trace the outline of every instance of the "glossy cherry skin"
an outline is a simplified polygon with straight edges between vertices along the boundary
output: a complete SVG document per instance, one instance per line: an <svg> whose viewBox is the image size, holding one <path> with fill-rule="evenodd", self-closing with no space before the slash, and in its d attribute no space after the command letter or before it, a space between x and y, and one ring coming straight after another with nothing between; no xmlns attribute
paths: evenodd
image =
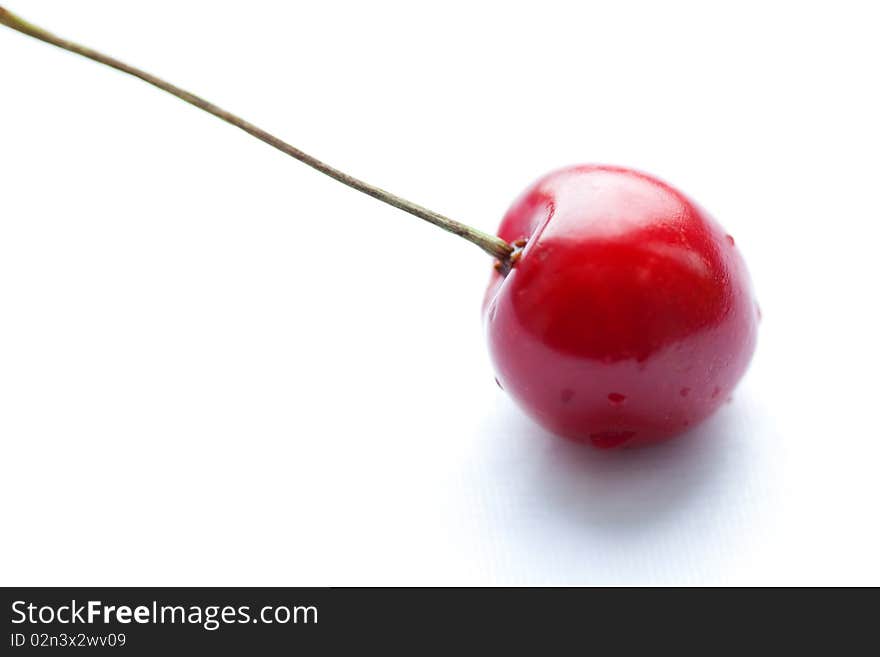
<svg viewBox="0 0 880 657"><path fill-rule="evenodd" d="M557 435L602 448L642 445L674 436L701 422L726 401L747 368L755 347L758 313L747 270L733 239L708 214L678 190L644 173L612 166L584 165L561 169L540 179L524 192L505 215L497 235L511 243L525 240L525 245L507 274L493 272L484 302L484 316L491 355L499 384L538 423Z"/></svg>

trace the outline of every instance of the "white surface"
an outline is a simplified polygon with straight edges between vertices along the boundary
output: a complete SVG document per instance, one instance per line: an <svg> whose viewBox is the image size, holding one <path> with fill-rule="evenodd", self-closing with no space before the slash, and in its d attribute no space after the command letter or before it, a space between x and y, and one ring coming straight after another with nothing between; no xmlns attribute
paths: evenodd
<svg viewBox="0 0 880 657"><path fill-rule="evenodd" d="M497 390L486 355L478 308L491 263L475 248L332 181L143 83L0 28L0 182L0 497L3 501L0 581L4 584L230 584L713 583L880 584L878 381L877 253L880 197L876 18L869 3L495 3L326 2L322 3L10 0L2 4L40 25L129 61L191 89L350 172L444 213L492 231L511 200L535 177L562 164L593 160L642 167L683 188L722 221L747 256L764 314L756 357L734 400L704 427L679 442L641 452L604 454L569 446L540 432Z"/></svg>

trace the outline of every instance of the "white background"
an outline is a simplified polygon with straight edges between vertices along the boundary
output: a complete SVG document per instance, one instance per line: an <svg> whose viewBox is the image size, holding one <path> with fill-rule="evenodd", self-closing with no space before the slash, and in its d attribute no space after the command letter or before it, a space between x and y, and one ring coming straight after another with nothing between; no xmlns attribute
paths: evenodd
<svg viewBox="0 0 880 657"><path fill-rule="evenodd" d="M749 263L764 315L755 361L732 401L703 427L675 443L635 452L601 453L568 445L536 428L494 384L478 311L491 263L478 249L320 175L236 130L138 81L0 28L0 532L0 582L9 585L648 584L880 584L880 465L877 258L880 217L878 46L872 3L736 2L233 2L12 0L2 3L35 23L119 57L205 96L355 175L490 232L520 189L547 170L575 162L609 162L642 168L670 180L708 208L736 238Z"/></svg>

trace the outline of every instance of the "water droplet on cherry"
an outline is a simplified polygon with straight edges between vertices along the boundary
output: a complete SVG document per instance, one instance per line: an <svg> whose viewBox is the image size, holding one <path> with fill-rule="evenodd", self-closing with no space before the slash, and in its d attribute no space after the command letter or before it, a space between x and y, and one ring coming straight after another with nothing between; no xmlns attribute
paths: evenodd
<svg viewBox="0 0 880 657"><path fill-rule="evenodd" d="M601 448L611 448L620 446L635 436L635 431L606 430L606 431L595 432L590 434L590 440L594 446Z"/></svg>

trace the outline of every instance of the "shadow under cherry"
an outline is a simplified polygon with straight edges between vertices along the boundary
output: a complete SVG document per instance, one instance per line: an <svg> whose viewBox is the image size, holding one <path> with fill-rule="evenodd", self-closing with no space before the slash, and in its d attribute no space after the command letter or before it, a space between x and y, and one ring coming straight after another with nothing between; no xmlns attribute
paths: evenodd
<svg viewBox="0 0 880 657"><path fill-rule="evenodd" d="M551 435L524 418L518 419L523 431L542 434L530 439L544 441L535 471L533 494L543 499L548 512L564 515L568 521L610 532L637 533L669 520L670 516L684 514L693 503L706 504L723 486L722 478L735 471L736 464L742 457L741 423L735 421L736 403L725 406L705 422L676 438L656 445L631 449L601 450L572 443Z"/></svg>

